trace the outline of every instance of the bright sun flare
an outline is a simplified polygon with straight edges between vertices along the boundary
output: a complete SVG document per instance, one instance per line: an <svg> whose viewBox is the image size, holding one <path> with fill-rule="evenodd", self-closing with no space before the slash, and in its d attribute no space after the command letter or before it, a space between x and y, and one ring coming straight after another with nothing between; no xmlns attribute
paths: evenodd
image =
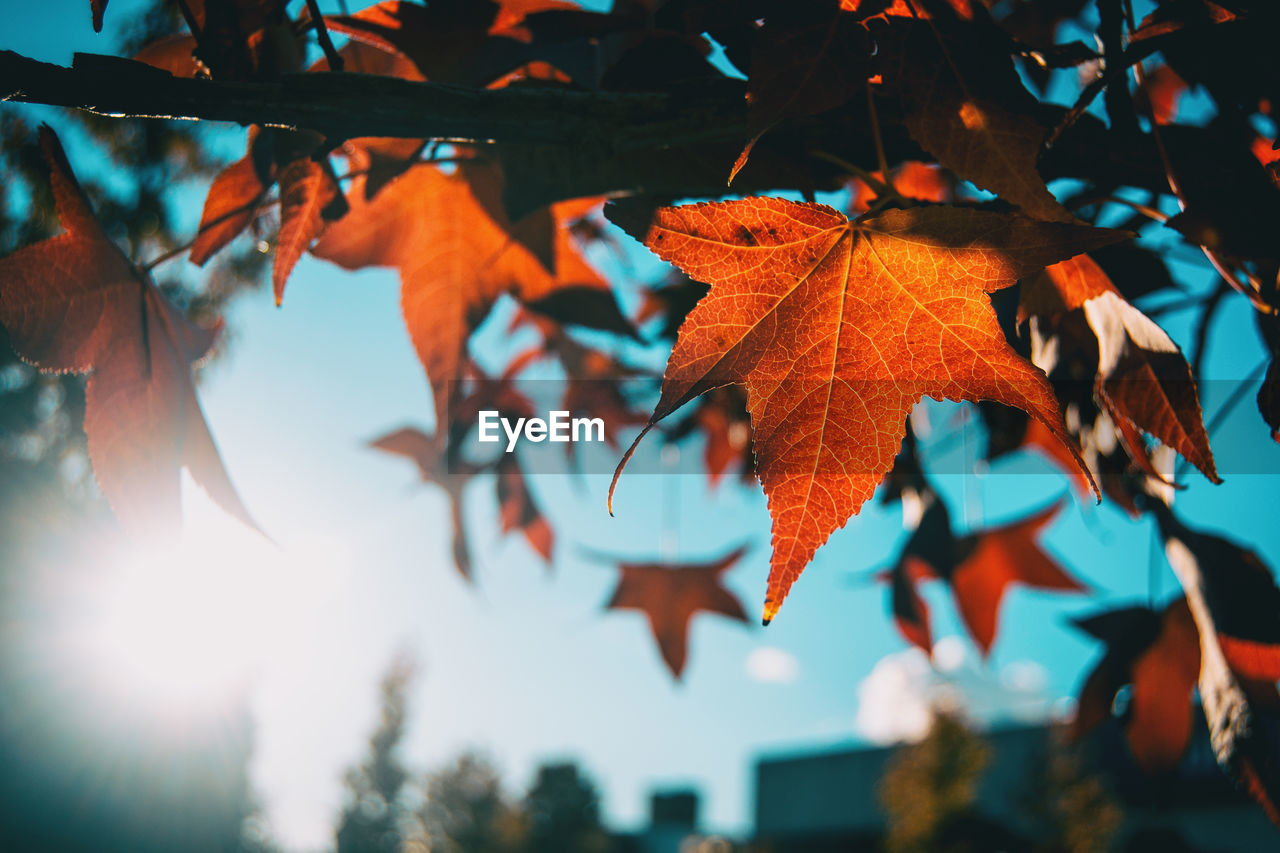
<svg viewBox="0 0 1280 853"><path fill-rule="evenodd" d="M194 714L238 695L278 633L288 623L290 610L285 597L286 558L276 546L209 506L190 508L185 529L179 541L165 547L136 548L117 555L96 577L96 587L86 597L82 619L85 647L100 679L123 700L141 702L154 709L181 714Z"/></svg>

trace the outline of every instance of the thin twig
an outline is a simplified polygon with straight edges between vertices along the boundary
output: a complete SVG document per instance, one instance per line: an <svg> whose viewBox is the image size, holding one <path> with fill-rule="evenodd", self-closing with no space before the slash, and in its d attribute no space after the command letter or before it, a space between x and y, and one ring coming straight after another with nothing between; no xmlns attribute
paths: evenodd
<svg viewBox="0 0 1280 853"><path fill-rule="evenodd" d="M1241 283L1213 249L1201 244L1201 249L1215 269L1226 283L1249 299L1251 305L1263 314L1274 314L1277 310L1265 301L1258 290ZM1176 176L1151 105L1149 98L1146 104L1152 135L1158 151L1170 190L1177 200L1180 210L1185 211L1187 206L1182 188ZM1145 83L1145 74L1140 61L1132 66L1133 74L1137 84L1141 89Z"/></svg>
<svg viewBox="0 0 1280 853"><path fill-rule="evenodd" d="M200 225L195 235L185 243L167 251L139 268L144 272L149 273L152 269L189 251L200 237L210 229L246 212L256 212L260 208L275 202L277 198L264 194L251 202L234 208L207 222Z"/></svg>
<svg viewBox="0 0 1280 853"><path fill-rule="evenodd" d="M873 174L858 166L849 162L838 156L822 150L816 150L811 152L813 156L831 163L867 184L876 194L878 198L902 198L889 181L876 178Z"/></svg>
<svg viewBox="0 0 1280 853"><path fill-rule="evenodd" d="M202 33L195 16L188 4L185 0L177 0L177 5L184 20L198 48L200 45Z"/></svg>
<svg viewBox="0 0 1280 853"><path fill-rule="evenodd" d="M869 118L878 165L886 183L892 186L892 182L887 162L877 111L874 100L874 95L871 86L869 82L865 87L867 98Z"/></svg>
<svg viewBox="0 0 1280 853"><path fill-rule="evenodd" d="M344 66L343 58L339 54L334 45L318 6L318 0L306 0L306 5L315 29L318 41L328 62L331 71L342 71Z"/></svg>
<svg viewBox="0 0 1280 853"><path fill-rule="evenodd" d="M1239 382L1235 388L1206 424L1206 432L1211 437L1215 434L1230 413L1245 397L1255 384L1262 379L1264 373L1271 361L1269 354L1257 365L1243 381ZM1175 472L1175 480L1180 479L1190 462L1182 456Z"/></svg>
<svg viewBox="0 0 1280 853"><path fill-rule="evenodd" d="M1164 223L1170 220L1169 216L1152 207L1117 196L1102 196L1086 198L1072 203L1069 208L1074 211L1096 204L1111 203L1126 206L1154 221Z"/></svg>
<svg viewBox="0 0 1280 853"><path fill-rule="evenodd" d="M1193 376L1198 383L1201 379L1203 367L1207 350L1208 334L1214 318L1224 298L1230 289L1225 282L1219 282L1213 291L1206 300L1203 305L1194 334L1194 347L1191 367Z"/></svg>

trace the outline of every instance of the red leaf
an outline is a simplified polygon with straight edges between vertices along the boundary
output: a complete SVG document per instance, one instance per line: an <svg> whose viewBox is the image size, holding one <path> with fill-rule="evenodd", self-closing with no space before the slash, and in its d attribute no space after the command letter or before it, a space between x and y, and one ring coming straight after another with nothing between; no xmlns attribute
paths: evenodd
<svg viewBox="0 0 1280 853"><path fill-rule="evenodd" d="M869 498L897 455L908 412L924 396L967 400L994 399L1026 410L1068 443L1048 380L1008 346L986 295L1053 261L1120 238L1120 233L961 208L933 207L891 211L853 223L829 207L762 198L659 210L652 223L621 222L651 249L712 289L687 318L669 361L651 426L707 390L730 383L746 386L756 462L773 518L773 557L763 620L768 623L819 546Z"/></svg>
<svg viewBox="0 0 1280 853"><path fill-rule="evenodd" d="M963 537L956 545L957 553L963 555L949 579L961 615L969 632L985 656L995 640L999 609L1008 584L1019 583L1035 588L1082 593L1086 588L1068 574L1038 543L1037 536L1053 519L1061 508L1061 503L1056 503L1026 518Z"/></svg>
<svg viewBox="0 0 1280 853"><path fill-rule="evenodd" d="M286 283L296 263L324 228L321 212L332 202L338 192L338 188L321 164L308 157L299 157L283 167L279 174L281 222L272 275L276 306L281 304Z"/></svg>
<svg viewBox="0 0 1280 853"><path fill-rule="evenodd" d="M192 245L189 256L191 263L202 266L217 252L221 250L255 220L261 203L273 181L264 179L254 159L254 135L251 134L248 154L229 166L215 177L205 201L197 236Z"/></svg>
<svg viewBox="0 0 1280 853"><path fill-rule="evenodd" d="M348 190L349 213L327 227L312 253L350 270L377 265L400 270L402 308L407 328L432 385L438 421L443 423L455 397L467 340L501 294L511 293L531 303L542 303L565 291L592 291L620 317L606 282L582 260L558 216L553 248L555 268L554 275L534 252L513 236L513 226L477 197L491 191L494 167L465 163L451 176L428 164L414 166L367 200L364 177L356 177Z"/></svg>
<svg viewBox="0 0 1280 853"><path fill-rule="evenodd" d="M1068 222L1074 219L1053 197L1035 168L1046 130L1035 118L1040 105L1022 84L1007 54L1001 55L1000 37L989 21L972 24L900 20L877 41L883 55L885 87L900 94L905 112L904 122L910 135L945 168L1018 206L1028 215L1042 219Z"/></svg>
<svg viewBox="0 0 1280 853"><path fill-rule="evenodd" d="M1117 692L1126 685L1132 686L1123 727L1136 763L1147 773L1167 772L1177 767L1189 739L1193 720L1190 699L1200 669L1200 650L1195 626L1185 599L1179 598L1159 614L1142 607L1110 612L1076 623L1108 644L1105 655L1086 678L1079 695L1077 716L1071 728L1073 738L1079 738L1109 717Z"/></svg>
<svg viewBox="0 0 1280 853"><path fill-rule="evenodd" d="M554 533L549 523L534 501L516 456L512 454L504 454L499 461L497 469L497 496L501 528L503 534L517 530L521 531L532 548L550 565L554 546Z"/></svg>
<svg viewBox="0 0 1280 853"><path fill-rule="evenodd" d="M855 17L842 11L838 5L820 0L798 0L772 8L755 36L747 91L749 140L731 169L729 184L746 163L753 146L766 131L782 118L807 116L833 109L864 89L870 70L871 42L867 31Z"/></svg>
<svg viewBox="0 0 1280 853"><path fill-rule="evenodd" d="M208 353L218 332L193 326L124 256L100 227L53 131L42 126L40 136L63 233L0 259L0 317L18 354L46 371L92 372L86 388L85 428L93 471L115 514L127 528L140 533L156 525L175 530L180 522L180 471L184 466L225 511L257 529L230 482L199 407L191 377L191 367Z"/></svg>
<svg viewBox="0 0 1280 853"><path fill-rule="evenodd" d="M671 565L617 561L622 575L606 609L633 609L645 613L664 660L675 678L680 679L687 659L689 625L693 616L699 612L715 613L742 622L748 621L740 603L722 584L721 575L735 564L748 550L744 546L710 563Z"/></svg>

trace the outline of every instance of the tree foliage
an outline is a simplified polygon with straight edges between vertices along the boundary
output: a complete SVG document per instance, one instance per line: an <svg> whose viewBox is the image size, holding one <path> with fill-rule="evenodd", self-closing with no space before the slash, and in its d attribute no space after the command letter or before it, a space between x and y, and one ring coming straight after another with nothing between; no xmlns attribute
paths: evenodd
<svg viewBox="0 0 1280 853"><path fill-rule="evenodd" d="M889 0L621 0L605 13L554 0L390 0L327 20L278 0L250 4L183 1L185 33L159 14L128 59L80 56L69 70L0 54L4 97L120 114L251 123L244 156L213 176L197 232L182 242L161 197L172 177L211 172L197 136L147 122L93 116L90 127L120 122L132 141L105 147L138 180L127 212L89 183L83 194L54 133L41 130L42 170L26 123L7 118L4 166L46 201L48 174L60 221L0 222L14 250L0 261L0 317L8 345L42 374L5 356L30 406L7 435L33 437L13 458L55 455L82 419L96 482L124 525L176 523L175 478L183 465L231 512L247 520L200 417L189 370L214 344L212 315L231 290L216 270L245 268L246 235L269 238L277 304L305 252L347 269L396 268L405 322L434 397L433 429L402 428L373 445L409 458L452 498L455 560L464 577L472 573L460 489L470 478L493 478L504 532L518 531L550 562L556 537L518 461L474 454L466 441L479 410L534 411L514 381L534 362L553 362L565 377L561 408L603 419L609 444L640 425L613 483L647 431L663 429L669 442L703 436L710 481L747 457L769 500L773 554L762 614L767 625L822 544L877 490L917 509L915 531L889 575L891 611L908 640L928 646L928 619L915 584L934 577L950 583L968 630L985 652L996 642L1001 592L1013 581L1073 593L1081 588L1035 541L1044 514L956 537L907 419L924 397L971 402L987 428L987 460L1031 449L1058 463L1082 496L1100 495L1137 517L1153 515L1187 600L1159 613L1084 625L1110 649L1082 696L1082 727L1126 683L1138 697L1130 744L1149 770L1177 759L1192 670L1221 764L1275 816L1274 762L1256 721L1275 690L1279 611L1273 573L1246 549L1189 528L1171 507L1181 474L1175 453L1213 484L1221 480L1199 392L1211 322L1224 301L1246 305L1262 353L1257 435L1280 435L1279 169L1275 133L1280 71L1268 38L1280 21L1272 2L1162 0L1141 20L1128 2ZM681 674L688 621L696 610L742 615L715 579L732 558L642 575L628 559L613 606L645 609L668 667ZM652 287L639 314L626 314L628 283L607 280L587 259L614 241L606 217L682 272ZM642 373L605 342L638 341L655 318L673 344L656 406L646 418L621 382ZM512 353L497 379L480 368L469 341L504 298L541 340L533 351ZM1170 263L1190 253L1215 283L1194 309L1190 360L1152 314L1179 296ZM379 764L353 779L350 823L386 835L383 812L403 780ZM181 253L216 271L197 285L155 279ZM78 382L48 377L50 370L90 375L81 413ZM38 400L56 392L70 414L53 419ZM1178 98L1192 89L1211 106L1183 112ZM530 800L530 839L539 839L539 807ZM1178 691L1149 673L1176 670Z"/></svg>

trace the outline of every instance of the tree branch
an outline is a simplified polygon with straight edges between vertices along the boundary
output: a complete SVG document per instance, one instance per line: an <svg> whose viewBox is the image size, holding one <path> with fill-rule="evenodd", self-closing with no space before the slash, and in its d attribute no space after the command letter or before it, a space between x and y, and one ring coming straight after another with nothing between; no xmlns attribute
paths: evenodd
<svg viewBox="0 0 1280 853"><path fill-rule="evenodd" d="M746 107L738 80L677 95L659 93L608 93L512 87L488 90L351 73L312 73L285 75L275 82L240 82L181 79L141 63L114 57L77 54L71 68L42 63L9 51L0 51L0 100L70 107L114 116L207 120L314 130L333 138L380 136L468 141L595 144L615 153L746 138Z"/></svg>

